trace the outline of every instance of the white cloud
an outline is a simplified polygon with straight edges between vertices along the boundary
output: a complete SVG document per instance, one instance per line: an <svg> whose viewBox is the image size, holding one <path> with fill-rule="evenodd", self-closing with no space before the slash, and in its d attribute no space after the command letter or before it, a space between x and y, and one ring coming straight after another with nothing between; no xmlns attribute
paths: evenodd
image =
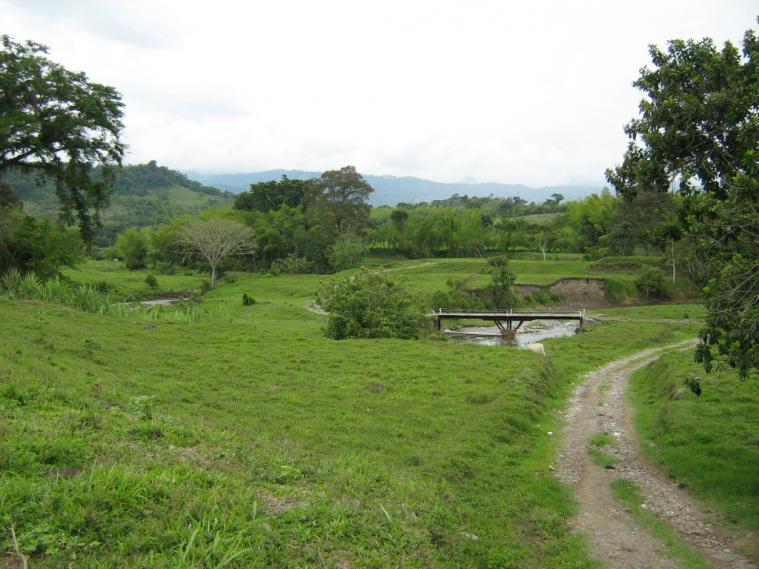
<svg viewBox="0 0 759 569"><path fill-rule="evenodd" d="M130 162L155 160L178 169L241 171L282 167L321 170L352 163L365 173L425 176L440 180L474 179L543 185L583 181L602 184L604 169L619 161L627 143L621 126L636 114L639 95L630 84L648 61L647 45L676 37L712 37L718 42L739 41L745 29L755 25L755 5L749 1L589 2L539 1L521 4L497 1L285 1L274 2L108 1L0 0L0 19L6 32L18 39L32 39L50 45L52 58L72 69L85 70L92 79L115 86L124 94Z"/></svg>

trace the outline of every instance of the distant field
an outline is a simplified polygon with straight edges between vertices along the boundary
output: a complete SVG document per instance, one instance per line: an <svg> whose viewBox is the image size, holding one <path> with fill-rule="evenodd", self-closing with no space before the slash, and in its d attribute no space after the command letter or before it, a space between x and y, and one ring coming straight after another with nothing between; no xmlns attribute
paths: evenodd
<svg viewBox="0 0 759 569"><path fill-rule="evenodd" d="M445 283L449 278L458 279L467 279L471 287L481 287L486 285L489 279L487 261L483 259L464 258L462 259L421 259L380 263L383 268L402 278L409 287L418 292L430 293L445 287ZM631 271L598 271L594 269L592 261L575 260L523 260L515 259L509 263L516 275L518 284L527 284L548 285L566 277L583 278L610 278L627 281L633 280L637 275Z"/></svg>
<svg viewBox="0 0 759 569"><path fill-rule="evenodd" d="M542 213L538 214L533 214L519 217L519 219L523 220L531 224L541 226L546 226L551 224L555 220L563 214L561 213Z"/></svg>
<svg viewBox="0 0 759 569"><path fill-rule="evenodd" d="M483 287L489 282L488 267L485 259L462 258L458 259L419 259L411 260L383 257L369 257L363 265L376 269L386 271L399 279L412 291L422 294L430 294L438 290L445 290L447 279L466 280L469 287ZM570 260L524 260L514 259L510 264L516 275L518 284L548 285L566 277L613 279L617 281L632 281L636 276L636 272L627 270L609 271L599 271L594 266L594 262L574 259ZM113 284L115 292L122 295L135 296L157 294L144 283L145 276L152 271L126 271L121 262L107 261L87 261L75 269L67 269L64 275L77 282L87 282L95 284L105 279ZM200 288L202 282L208 279L205 275L178 267L176 275L165 275L154 273L159 282L159 292L175 292L190 291ZM301 282L314 282L314 292L320 283L330 279L330 275L304 275ZM271 278L281 281L286 279L265 275L254 275L253 280L264 282Z"/></svg>

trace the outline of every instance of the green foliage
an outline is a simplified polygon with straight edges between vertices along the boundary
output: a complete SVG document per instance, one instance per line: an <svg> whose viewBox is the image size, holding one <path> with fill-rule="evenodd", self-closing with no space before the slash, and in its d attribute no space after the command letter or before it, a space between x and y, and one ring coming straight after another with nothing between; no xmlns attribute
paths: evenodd
<svg viewBox="0 0 759 569"><path fill-rule="evenodd" d="M152 274L148 274L145 279L145 284L150 288L154 290L158 289L159 287L158 279Z"/></svg>
<svg viewBox="0 0 759 569"><path fill-rule="evenodd" d="M627 124L626 131L631 139L622 164L605 174L617 191L629 198L644 188L664 193L675 187L684 199L680 219L668 221L662 228L660 239L671 241L675 269L675 240L685 231L689 236L687 250L692 258L691 265L700 265L702 269L691 272L710 282L705 292L710 313L701 335L703 341L696 355L708 372L716 355L722 355L745 376L752 370L759 370L759 354L755 339L759 330L759 285L757 255L759 248L759 162L757 158L759 135L759 75L756 71L759 58L759 39L752 29L744 34L742 52L729 41L719 51L711 39L669 41L666 52L652 45L650 52L654 68L643 68L635 85L647 95L641 103L641 116Z"/></svg>
<svg viewBox="0 0 759 569"><path fill-rule="evenodd" d="M368 225L370 208L368 204L368 197L374 190L356 170L354 166L346 166L338 170L325 171L318 180L312 181L316 190L313 204L309 213L313 223L327 227L333 227L338 234L349 232L361 234Z"/></svg>
<svg viewBox="0 0 759 569"><path fill-rule="evenodd" d="M57 275L62 267L72 266L82 258L83 244L78 237L47 221L37 221L23 214L20 208L13 206L4 208L0 208L0 274L14 267L23 272L33 271L45 279Z"/></svg>
<svg viewBox="0 0 759 569"><path fill-rule="evenodd" d="M31 42L17 43L5 34L0 39L0 82L3 94L3 104L0 110L0 149L0 178L11 168L21 168L45 174L54 180L63 220L73 222L75 214L84 240L91 240L98 212L106 205L112 182L111 166L120 165L124 150L119 138L122 127L122 105L120 95L114 88L88 81L85 74L72 72L47 59L47 47ZM92 164L101 166L98 176L92 176ZM93 220L92 209L96 212Z"/></svg>
<svg viewBox="0 0 759 569"><path fill-rule="evenodd" d="M518 296L514 288L516 277L511 268L510 270L508 257L504 255L488 258L490 278L490 283L488 287L494 308L500 309L505 308L512 308L518 305L519 301Z"/></svg>
<svg viewBox="0 0 759 569"><path fill-rule="evenodd" d="M328 257L330 265L334 271L340 271L358 266L367 252L367 248L363 240L353 234L341 234L330 248Z"/></svg>
<svg viewBox="0 0 759 569"><path fill-rule="evenodd" d="M126 165L114 172L114 189L107 206L100 213L101 227L93 227L94 241L97 245L104 247L113 245L118 234L132 227L145 227L171 223L174 218L188 214L197 214L210 207L228 205L232 200L232 195L200 184L177 172L151 162L147 164ZM52 179L13 169L2 175L23 202L26 212L38 219L53 219L57 215L59 204L55 194L55 185Z"/></svg>
<svg viewBox="0 0 759 569"><path fill-rule="evenodd" d="M640 294L644 299L655 300L668 299L671 295L671 288L662 271L654 268L646 268L641 271L639 275L635 280L635 285Z"/></svg>
<svg viewBox="0 0 759 569"><path fill-rule="evenodd" d="M271 272L274 274L306 274L313 271L313 263L306 258L297 256L291 253L285 258L276 259L272 264Z"/></svg>
<svg viewBox="0 0 759 569"><path fill-rule="evenodd" d="M429 323L418 299L393 281L381 274L364 269L353 276L334 279L319 291L317 301L329 314L326 333L330 337L335 339L358 338L416 338Z"/></svg>
<svg viewBox="0 0 759 569"><path fill-rule="evenodd" d="M0 282L5 290L12 298L34 300L57 303L88 312L121 316L127 314L129 308L107 293L102 292L93 286L87 285L73 286L56 277L43 282L39 280L36 274L32 272L23 275L16 269L11 269L2 276Z"/></svg>
<svg viewBox="0 0 759 569"><path fill-rule="evenodd" d="M130 228L118 236L116 243L116 250L122 258L127 269L133 270L142 269L147 266L149 239L146 233L142 230L138 228Z"/></svg>
<svg viewBox="0 0 759 569"><path fill-rule="evenodd" d="M257 304L257 301L251 296L246 293L243 293L242 300L242 305L245 306L251 306Z"/></svg>
<svg viewBox="0 0 759 569"><path fill-rule="evenodd" d="M259 182L251 185L250 190L237 195L234 204L235 208L241 210L267 212L278 209L283 205L293 208L308 204L312 201L315 190L313 181L305 180L289 179L285 174L280 181Z"/></svg>
<svg viewBox="0 0 759 569"><path fill-rule="evenodd" d="M755 255L744 256L740 253L736 253L709 282L705 290L707 296L706 305L709 312L706 320L707 325L700 335L703 341L697 352L697 357L704 365L707 371L712 371L714 356L712 348L725 356L729 364L737 369L742 376L746 377L752 371L759 374L759 300L756 295L759 288L759 258Z"/></svg>

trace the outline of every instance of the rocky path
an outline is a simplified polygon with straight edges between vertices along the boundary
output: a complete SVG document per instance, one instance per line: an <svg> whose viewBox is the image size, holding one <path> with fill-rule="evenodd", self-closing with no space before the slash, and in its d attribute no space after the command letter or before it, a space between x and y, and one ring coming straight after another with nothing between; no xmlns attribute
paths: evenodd
<svg viewBox="0 0 759 569"><path fill-rule="evenodd" d="M665 546L650 535L646 529L639 526L612 495L611 484L617 478L631 479L638 484L646 507L668 522L687 543L701 551L705 558L717 567L735 569L757 568L750 561L734 551L728 539L706 522L706 515L683 488L647 462L643 456L633 429L630 410L626 408L624 398L629 374L655 360L662 351L691 347L693 340L676 345L643 351L611 363L589 374L575 392L565 414L566 423L557 468L558 477L573 488L578 504L578 514L573 521L573 528L588 535L595 556L612 569L678 568L678 564L667 556ZM620 460L614 469L606 469L593 463L587 451L590 437L599 433L609 433L617 439L618 445L608 450Z"/></svg>

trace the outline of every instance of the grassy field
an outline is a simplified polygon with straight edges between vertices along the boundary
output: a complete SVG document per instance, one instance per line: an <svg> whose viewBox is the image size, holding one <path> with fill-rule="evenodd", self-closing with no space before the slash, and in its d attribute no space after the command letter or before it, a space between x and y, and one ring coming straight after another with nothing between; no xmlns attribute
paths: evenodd
<svg viewBox="0 0 759 569"><path fill-rule="evenodd" d="M369 257L364 264L369 267L389 272L403 282L411 291L421 294L430 294L438 290L445 290L447 279L467 280L469 287L484 287L489 281L487 260L470 258L458 259L428 259L406 260L383 257ZM207 276L190 270L180 270L176 275L164 275L155 273L160 287L158 292L150 289L145 282L145 277L150 271L126 271L121 261L95 261L91 260L83 263L75 269L64 270L65 276L76 282L94 284L105 281L111 284L117 294L136 297L171 292L191 291L200 288L202 282L208 280ZM627 270L596 272L592 262L574 259L553 261L531 260L512 260L510 264L517 276L517 284L547 285L565 277L613 279L617 281L633 281L636 273ZM260 283L266 290L269 282L280 283L286 288L291 287L285 279L262 274L253 278L256 286ZM303 275L296 286L301 287L301 283L321 283L328 277L321 275ZM229 276L234 279L240 276L233 273Z"/></svg>
<svg viewBox="0 0 759 569"><path fill-rule="evenodd" d="M759 529L759 395L757 376L741 381L732 370L721 370L708 375L693 360L692 352L670 354L633 375L631 399L636 409L636 426L643 439L643 447L651 458L688 487L710 507L725 514L730 525L756 533ZM684 385L685 380L698 376L705 378L700 383L703 393L698 397ZM759 549L755 537L752 541L754 558L759 557Z"/></svg>
<svg viewBox="0 0 759 569"><path fill-rule="evenodd" d="M125 269L123 262L108 260L88 260L73 269L64 269L63 276L77 283L97 285L104 282L115 295L130 298L138 298L199 290L204 282L210 281L208 275L189 269L180 269L175 275L166 275L148 271L130 271ZM158 279L159 289L153 289L146 284L145 280L148 274L153 274Z"/></svg>
<svg viewBox="0 0 759 569"><path fill-rule="evenodd" d="M557 414L580 374L623 354L696 335L697 323L672 324L609 322L590 327L579 336L545 341L549 359L511 348L458 344L433 336L420 340L331 341L322 335L323 319L305 306L325 276L236 277L236 282L223 284L204 297L214 316L195 322L147 322L134 318L97 315L34 301L0 301L0 320L7 323L0 349L0 524L8 529L14 522L21 550L31 555L34 567L84 566L217 567L594 567L580 537L569 533L566 521L574 509L570 494L551 474L559 425ZM444 288L445 275L466 273L485 262L454 261L416 274L411 262L398 264L417 291ZM126 293L135 293L146 272L129 277L102 262L69 274L75 280L107 280ZM194 287L202 276L180 275L171 287ZM246 291L260 302L243 308L241 297ZM1 533L0 549L12 549L6 532Z"/></svg>

